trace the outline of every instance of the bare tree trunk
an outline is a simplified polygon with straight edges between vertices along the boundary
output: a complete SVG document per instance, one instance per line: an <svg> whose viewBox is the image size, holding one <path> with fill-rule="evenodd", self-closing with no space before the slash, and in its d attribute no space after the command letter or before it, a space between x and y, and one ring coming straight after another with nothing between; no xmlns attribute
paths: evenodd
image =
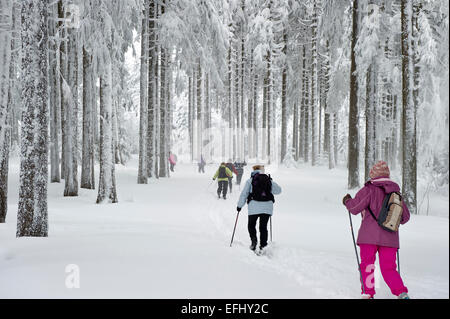
<svg viewBox="0 0 450 319"><path fill-rule="evenodd" d="M49 95L50 121L50 149L51 171L50 179L52 183L60 183L59 133L61 116L60 112L61 106L61 98L59 79L59 49L56 38L56 31L57 25L53 18L48 20L49 24L48 28L49 32L49 38L52 39L49 44L49 84L50 88ZM57 17L57 12L54 8L54 4L50 10L53 17Z"/></svg>
<svg viewBox="0 0 450 319"><path fill-rule="evenodd" d="M157 14L156 12L157 8L154 0L148 0L148 23L147 25L148 29L147 33L148 47L146 51L146 56L148 63L148 71L147 78L148 76L147 103L148 104L147 111L147 128L148 126L147 135L147 153L148 159L147 168L149 177L153 177L155 170L156 156L155 152L156 136L156 123L155 119L156 111L156 87L157 77L155 72L157 63L156 46L156 32L155 28L156 24L155 21Z"/></svg>
<svg viewBox="0 0 450 319"><path fill-rule="evenodd" d="M93 130L94 126L93 119L93 114L92 95L94 83L93 82L93 78L92 55L83 46L83 132L82 163L81 188L90 189L95 189L94 170L94 134Z"/></svg>
<svg viewBox="0 0 450 319"><path fill-rule="evenodd" d="M147 28L148 0L147 0L144 6L143 14L141 24L141 46L140 69L140 113L139 132L139 154L138 177L137 184L147 184L149 179L146 179L152 175L151 167L149 167L149 158L151 158L150 150L148 150L148 135L147 131L152 124L147 121L153 121L149 118L148 111L147 92L150 85L148 82L152 76L150 72L147 64L152 64L148 60L147 54L149 53L147 41Z"/></svg>
<svg viewBox="0 0 450 319"><path fill-rule="evenodd" d="M159 167L159 177L167 177L167 161L168 159L166 145L166 112L167 106L166 95L166 70L167 56L165 48L161 46L160 53L161 58L160 81L160 137L160 143L159 148L160 152ZM164 14L165 8L164 4L161 7L161 15Z"/></svg>
<svg viewBox="0 0 450 319"><path fill-rule="evenodd" d="M356 70L355 48L358 36L358 0L353 0L352 15L352 30L351 53L350 84L349 120L348 147L348 188L352 189L360 186L359 177L359 146L358 111L358 105L357 96L358 86Z"/></svg>
<svg viewBox="0 0 450 319"><path fill-rule="evenodd" d="M116 188L115 177L114 159L112 139L112 78L111 61L109 60L105 62L103 73L100 78L100 115L101 119L100 124L100 166L99 189L97 200L98 204L107 201L111 203L118 203Z"/></svg>
<svg viewBox="0 0 450 319"><path fill-rule="evenodd" d="M416 108L414 96L414 57L415 49L412 43L412 15L413 10L412 5L412 0L401 0L401 24L402 56L402 102L403 106L402 119L402 143L403 147L402 176L402 190L403 198L411 213L417 214L417 171L416 126Z"/></svg>
<svg viewBox="0 0 450 319"><path fill-rule="evenodd" d="M196 90L197 98L197 111L196 116L197 124L197 151L196 158L199 158L203 153L203 122L202 117L203 113L202 92L202 70L201 65L199 60L197 64L197 80L196 78L197 84L197 92Z"/></svg>
<svg viewBox="0 0 450 319"><path fill-rule="evenodd" d="M285 158L287 151L287 101L287 63L283 64L282 77L282 87L281 114L282 112L281 121L282 121L281 126L281 161L283 162ZM288 31L284 30L283 35L283 41L284 43L283 52L286 57L287 49L287 32ZM295 124L294 127L295 129Z"/></svg>
<svg viewBox="0 0 450 319"><path fill-rule="evenodd" d="M21 77L23 105L21 141L20 185L16 237L24 236L43 237L48 237L48 220L47 195L48 173L48 125L49 119L48 106L48 1L27 0L22 2L22 11L21 15L22 21L21 35L23 48L22 55L23 60Z"/></svg>
<svg viewBox="0 0 450 319"><path fill-rule="evenodd" d="M77 85L76 72L77 66L76 49L77 51L76 36L74 30L70 30L67 35L68 37L68 45L67 78L63 79L63 101L65 114L64 119L65 138L64 149L65 167L64 171L65 183L64 196L78 196L78 181L77 174L78 169L77 160L78 151L77 144L77 113L78 109L77 104Z"/></svg>
<svg viewBox="0 0 450 319"><path fill-rule="evenodd" d="M365 112L366 122L365 150L365 179L366 181L370 178L369 175L370 170L375 163L376 159L376 138L377 134L376 129L376 94L377 96L376 87L377 85L376 80L376 76L374 62L372 62L367 71L366 76L366 108Z"/></svg>
<svg viewBox="0 0 450 319"><path fill-rule="evenodd" d="M313 1L313 10L312 21L311 30L312 28L311 37L311 41L312 45L311 50L312 54L311 75L311 129L312 148L311 161L312 166L316 165L318 161L318 147L317 118L317 78L317 62L318 58L317 51L317 6L315 1Z"/></svg>

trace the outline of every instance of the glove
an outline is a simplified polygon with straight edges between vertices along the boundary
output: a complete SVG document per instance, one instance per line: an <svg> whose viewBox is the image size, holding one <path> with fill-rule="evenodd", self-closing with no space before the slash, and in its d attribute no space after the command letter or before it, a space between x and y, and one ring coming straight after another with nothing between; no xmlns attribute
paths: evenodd
<svg viewBox="0 0 450 319"><path fill-rule="evenodd" d="M350 199L352 199L352 198L350 194L346 194L343 199L343 205L345 205L346 201Z"/></svg>
<svg viewBox="0 0 450 319"><path fill-rule="evenodd" d="M242 208L238 207L237 208L237 212L240 212Z"/></svg>

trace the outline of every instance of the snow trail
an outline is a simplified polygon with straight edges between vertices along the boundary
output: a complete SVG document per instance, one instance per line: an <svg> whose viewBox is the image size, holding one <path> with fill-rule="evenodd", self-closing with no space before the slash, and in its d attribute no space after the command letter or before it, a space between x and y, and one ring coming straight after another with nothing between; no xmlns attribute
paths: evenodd
<svg viewBox="0 0 450 319"><path fill-rule="evenodd" d="M348 215L339 199L347 192L345 170L330 171L325 168L302 166L298 169L272 168L268 171L282 188L284 192L276 198L273 220L273 239L267 256L257 256L248 249L250 242L247 229L247 207L240 212L233 245L230 249L230 241L237 213L236 206L240 189L233 184L233 191L225 200L216 198L217 183L210 184L217 166L208 164L205 174L198 174L196 165L181 164L176 166L169 179L150 180L148 185L136 185L137 160L133 159L126 167L117 166L117 188L119 204L95 205L96 191L80 190L80 196L75 198L62 198L63 184L49 184L49 239L26 238L16 239L14 235L17 211L18 174L10 174L10 208L6 224L0 226L0 298L30 297L47 298L255 298L359 298L359 278L348 221ZM413 216L411 222L401 229L401 258L402 274L413 298L448 298L448 218L419 216ZM81 289L67 289L65 268L69 263L80 266ZM376 298L393 298L381 278ZM359 228L360 217L353 217L355 230ZM249 176L250 170L246 168L243 183ZM15 173L18 165L13 162L11 171Z"/></svg>

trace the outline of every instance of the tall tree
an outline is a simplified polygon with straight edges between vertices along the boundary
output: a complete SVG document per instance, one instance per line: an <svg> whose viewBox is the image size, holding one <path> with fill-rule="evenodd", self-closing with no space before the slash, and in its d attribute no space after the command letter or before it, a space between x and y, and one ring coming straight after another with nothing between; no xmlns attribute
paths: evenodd
<svg viewBox="0 0 450 319"><path fill-rule="evenodd" d="M48 103L48 1L32 0L23 0L21 16L22 24L21 32L22 48L22 65L21 72L23 105L21 139L21 154L19 199L16 237L24 236L43 237L48 237L47 185L48 181L48 124L49 120Z"/></svg>
<svg viewBox="0 0 450 319"><path fill-rule="evenodd" d="M348 188L351 189L359 187L359 145L358 100L358 81L356 71L356 57L355 48L358 37L358 0L353 0L352 13L352 28L351 53L350 82L349 116L348 149Z"/></svg>
<svg viewBox="0 0 450 319"><path fill-rule="evenodd" d="M403 198L413 214L417 213L417 177L416 122L416 106L414 102L413 92L414 88L414 48L411 43L412 39L412 0L401 0L401 42L402 64L402 148L403 159L402 161L402 188Z"/></svg>
<svg viewBox="0 0 450 319"><path fill-rule="evenodd" d="M149 71L147 66L148 60L147 56L148 52L147 41L148 37L147 36L148 21L147 14L147 0L144 6L142 17L141 34L141 46L140 69L140 109L139 146L139 155L138 178L138 184L147 184L147 177L152 175L151 168L148 168L148 160L149 152L147 142L148 136L147 132L148 128L148 113L147 94L148 90L146 89L148 84L147 82L150 76Z"/></svg>
<svg viewBox="0 0 450 319"><path fill-rule="evenodd" d="M92 54L83 46L82 62L83 70L83 120L82 151L81 188L90 189L95 189L94 161L94 123L93 108L97 106L93 104L92 96L94 88L92 58Z"/></svg>
<svg viewBox="0 0 450 319"><path fill-rule="evenodd" d="M10 63L13 47L13 41L10 30L13 28L13 14L11 1L0 1L0 58L2 62L0 65L0 223L4 223L6 218L7 210L8 176L11 126L11 104L9 100L10 89L11 67Z"/></svg>

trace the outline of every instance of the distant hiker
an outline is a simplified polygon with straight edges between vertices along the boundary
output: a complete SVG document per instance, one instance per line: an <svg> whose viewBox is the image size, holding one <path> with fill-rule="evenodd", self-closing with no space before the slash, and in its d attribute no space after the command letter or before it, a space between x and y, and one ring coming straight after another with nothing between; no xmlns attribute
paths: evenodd
<svg viewBox="0 0 450 319"><path fill-rule="evenodd" d="M221 163L220 167L219 168L213 178L213 180L218 179L218 187L217 191L218 197L219 199L222 192L223 194L223 199L226 199L226 197L228 186L228 181L231 176L232 178L232 172L227 168L225 163Z"/></svg>
<svg viewBox="0 0 450 319"><path fill-rule="evenodd" d="M174 168L176 164L176 156L171 152L169 152L169 157L170 169L173 173L174 172Z"/></svg>
<svg viewBox="0 0 450 319"><path fill-rule="evenodd" d="M203 157L203 155L201 155L201 158L198 164L198 172L201 173L205 173L204 166L205 168L206 162Z"/></svg>
<svg viewBox="0 0 450 319"><path fill-rule="evenodd" d="M363 284L362 289L362 294L364 299L372 298L375 294L375 290L373 282L374 265L376 258L376 253L378 253L381 272L386 283L389 287L392 293L400 299L409 299L407 292L409 291L404 285L400 275L397 271L396 260L396 254L399 248L399 231L388 231L382 228L377 221L380 216L381 211L386 195L395 192L400 193L400 187L390 179L390 171L386 162L380 161L374 165L369 174L370 180L366 182L363 188L358 191L354 199L348 194L343 198L343 203L351 214L355 214L362 213L362 222L359 230L357 242L360 248L360 252L361 260L360 267ZM397 207L397 212L401 211L398 222L404 225L410 218L410 213L407 207L400 197Z"/></svg>
<svg viewBox="0 0 450 319"><path fill-rule="evenodd" d="M256 224L259 217L260 246L260 250L267 246L268 234L267 225L269 220L273 213L273 204L275 201L273 195L277 195L281 193L281 187L271 179L270 175L265 174L263 165L255 165L251 174L251 178L246 181L244 188L241 193L237 206L237 211L240 212L240 211L247 201L248 205L248 213L249 217L248 222L248 229L251 241L250 249L255 250L257 246L257 237Z"/></svg>
<svg viewBox="0 0 450 319"><path fill-rule="evenodd" d="M238 175L238 173L231 159L228 159L230 160L226 163L226 167L236 175ZM232 176L228 178L229 183L230 193L232 193L232 180L233 176Z"/></svg>
<svg viewBox="0 0 450 319"><path fill-rule="evenodd" d="M236 184L239 185L240 185L242 178L242 177L244 173L244 166L248 165L247 164L244 159L244 161L243 162L237 161L234 164L235 167L237 172Z"/></svg>

